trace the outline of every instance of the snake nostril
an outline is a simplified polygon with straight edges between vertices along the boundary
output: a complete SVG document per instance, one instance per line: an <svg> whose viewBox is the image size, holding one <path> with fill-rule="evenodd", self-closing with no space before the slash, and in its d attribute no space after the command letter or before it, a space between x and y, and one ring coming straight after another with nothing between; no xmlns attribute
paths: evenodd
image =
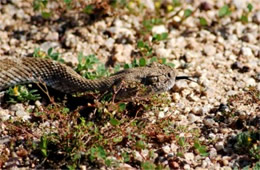
<svg viewBox="0 0 260 170"><path fill-rule="evenodd" d="M171 73L168 73L168 77L171 77Z"/></svg>

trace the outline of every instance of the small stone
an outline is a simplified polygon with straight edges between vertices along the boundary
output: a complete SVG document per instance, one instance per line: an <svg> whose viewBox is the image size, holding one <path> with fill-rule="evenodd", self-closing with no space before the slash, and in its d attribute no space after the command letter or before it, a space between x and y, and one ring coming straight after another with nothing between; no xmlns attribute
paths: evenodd
<svg viewBox="0 0 260 170"><path fill-rule="evenodd" d="M224 144L221 140L220 142L216 143L215 147L217 151L223 150L224 148Z"/></svg>
<svg viewBox="0 0 260 170"><path fill-rule="evenodd" d="M232 1L236 8L239 9L245 9L247 4L247 2L242 0L234 0Z"/></svg>
<svg viewBox="0 0 260 170"><path fill-rule="evenodd" d="M130 45L115 44L114 49L115 47L115 56L114 54L115 59L119 62L128 63L130 63L131 59L131 53L133 49L134 48Z"/></svg>
<svg viewBox="0 0 260 170"><path fill-rule="evenodd" d="M22 118L23 121L29 120L31 118L28 112L27 112L23 110L19 110L17 111L16 112L16 116L20 118Z"/></svg>
<svg viewBox="0 0 260 170"><path fill-rule="evenodd" d="M211 148L209 152L209 155L210 159L213 159L217 157L217 150L215 148Z"/></svg>
<svg viewBox="0 0 260 170"><path fill-rule="evenodd" d="M141 162L143 161L143 157L142 156L139 152L135 151L134 154L135 159Z"/></svg>
<svg viewBox="0 0 260 170"><path fill-rule="evenodd" d="M71 34L66 34L65 39L65 44L67 47L74 48L77 46L78 42L78 40L76 36L70 33Z"/></svg>
<svg viewBox="0 0 260 170"><path fill-rule="evenodd" d="M183 168L185 169L183 170L190 170L191 168L189 164L185 164Z"/></svg>
<svg viewBox="0 0 260 170"><path fill-rule="evenodd" d="M258 11L258 13L257 11L253 17L253 22L257 23L255 24L260 24L260 11Z"/></svg>
<svg viewBox="0 0 260 170"><path fill-rule="evenodd" d="M181 97L179 93L173 93L172 98L174 102L176 102L180 101Z"/></svg>
<svg viewBox="0 0 260 170"><path fill-rule="evenodd" d="M199 10L203 10L207 11L211 9L212 9L212 5L205 1L206 2L202 2L199 7L201 9Z"/></svg>
<svg viewBox="0 0 260 170"><path fill-rule="evenodd" d="M170 168L177 169L181 168L180 167L180 164L179 166L178 162L171 160L170 159L169 164Z"/></svg>
<svg viewBox="0 0 260 170"><path fill-rule="evenodd" d="M158 115L158 118L161 119L165 117L165 116L164 112L160 111Z"/></svg>
<svg viewBox="0 0 260 170"><path fill-rule="evenodd" d="M58 41L59 39L59 33L57 32L49 32L45 38L45 40L50 41Z"/></svg>
<svg viewBox="0 0 260 170"><path fill-rule="evenodd" d="M0 108L0 120L5 121L9 119L11 117L8 110L6 109L4 109Z"/></svg>
<svg viewBox="0 0 260 170"><path fill-rule="evenodd" d="M116 41L112 38L108 38L105 42L105 46L109 49L111 49L113 46L115 42Z"/></svg>
<svg viewBox="0 0 260 170"><path fill-rule="evenodd" d="M166 25L157 25L159 26L154 26L152 29L152 33L155 34L161 34L167 32L168 32L168 31L165 26Z"/></svg>
<svg viewBox="0 0 260 170"><path fill-rule="evenodd" d="M215 122L216 123L213 119L209 118L207 118L203 120L203 122L206 126L210 127L214 127Z"/></svg>
<svg viewBox="0 0 260 170"><path fill-rule="evenodd" d="M188 117L188 121L189 119L190 123L193 123L200 119L200 117L193 114L189 114Z"/></svg>
<svg viewBox="0 0 260 170"><path fill-rule="evenodd" d="M252 50L250 48L246 47L242 47L241 50L242 55L246 57L250 57L253 56Z"/></svg>
<svg viewBox="0 0 260 170"><path fill-rule="evenodd" d="M190 152L186 153L185 152L184 156L186 160L187 161L191 162L194 161L194 154Z"/></svg>
<svg viewBox="0 0 260 170"><path fill-rule="evenodd" d="M216 54L216 48L214 46L210 45L205 45L203 50L204 52L207 56L212 56Z"/></svg>
<svg viewBox="0 0 260 170"><path fill-rule="evenodd" d="M37 108L41 108L42 104L38 99L36 102L35 100L35 104Z"/></svg>
<svg viewBox="0 0 260 170"><path fill-rule="evenodd" d="M231 158L232 157L227 156L223 156L222 160L224 165L227 166L228 165Z"/></svg>
<svg viewBox="0 0 260 170"><path fill-rule="evenodd" d="M217 136L213 133L209 133L209 138L213 139L213 141L216 137Z"/></svg>
<svg viewBox="0 0 260 170"><path fill-rule="evenodd" d="M260 92L260 82L259 84L258 82L256 87L259 92Z"/></svg>
<svg viewBox="0 0 260 170"><path fill-rule="evenodd" d="M162 149L166 154L169 154L171 151L171 147L170 149L169 145L165 145L167 146L163 146Z"/></svg>
<svg viewBox="0 0 260 170"><path fill-rule="evenodd" d="M149 150L148 149L144 149L141 151L141 155L146 158L149 154Z"/></svg>
<svg viewBox="0 0 260 170"><path fill-rule="evenodd" d="M154 1L152 0L141 0L141 2L148 10L153 11L155 10Z"/></svg>
<svg viewBox="0 0 260 170"><path fill-rule="evenodd" d="M120 163L118 169L124 169L124 170L135 170L135 168L130 165L126 163ZM81 167L80 167L81 168ZM82 170L82 169L81 170Z"/></svg>
<svg viewBox="0 0 260 170"><path fill-rule="evenodd" d="M173 143L171 145L171 150L175 153L179 147Z"/></svg>
<svg viewBox="0 0 260 170"><path fill-rule="evenodd" d="M177 81L175 84L174 89L173 87L174 91L179 92L180 92L184 89L188 88L188 86L187 81Z"/></svg>
<svg viewBox="0 0 260 170"><path fill-rule="evenodd" d="M46 52L49 50L47 49L59 47L59 44L56 42L47 41L45 42L40 45L40 49L41 49Z"/></svg>
<svg viewBox="0 0 260 170"><path fill-rule="evenodd" d="M157 49L156 50L156 55L160 58L168 58L171 54L171 49L159 48Z"/></svg>
<svg viewBox="0 0 260 170"><path fill-rule="evenodd" d="M246 85L249 86L256 86L256 82L255 79L251 78L246 78L245 77L244 82L246 82Z"/></svg>

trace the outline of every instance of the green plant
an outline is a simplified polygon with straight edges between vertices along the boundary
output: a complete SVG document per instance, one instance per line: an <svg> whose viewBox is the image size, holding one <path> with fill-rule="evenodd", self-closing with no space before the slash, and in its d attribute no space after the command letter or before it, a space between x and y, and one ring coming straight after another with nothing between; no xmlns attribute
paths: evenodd
<svg viewBox="0 0 260 170"><path fill-rule="evenodd" d="M59 62L64 63L64 60L58 56L60 56L60 53L56 52L53 52L53 48L50 48L47 50L47 54L39 48L35 48L33 53L33 57L44 58L48 58Z"/></svg>
<svg viewBox="0 0 260 170"><path fill-rule="evenodd" d="M147 162L142 162L141 165L142 170L155 170L156 167L155 164L151 163L153 162L145 161Z"/></svg>
<svg viewBox="0 0 260 170"><path fill-rule="evenodd" d="M247 132L243 132L237 135L237 141L235 145L236 150L240 152L243 152L248 151L245 153L249 153L250 156L254 157L254 158L259 160L260 158L260 146L258 142L257 142L259 138L260 132L260 131L245 131Z"/></svg>
<svg viewBox="0 0 260 170"><path fill-rule="evenodd" d="M39 145L41 152L44 157L47 157L48 155L48 150L47 152L48 147L47 149L48 143L48 141L46 136L42 136L40 140L40 144Z"/></svg>
<svg viewBox="0 0 260 170"><path fill-rule="evenodd" d="M105 67L104 64L100 64L99 60L95 55L91 55L85 56L81 53L78 56L78 62L79 62L76 68L76 71L80 73L85 77L89 79L93 79L98 78L104 76L108 76L109 74L109 73ZM94 67L94 65L96 65L98 64L96 71L91 72L90 69L91 71Z"/></svg>
<svg viewBox="0 0 260 170"><path fill-rule="evenodd" d="M155 25L158 25L163 23L162 20L163 19L157 18L151 18L153 19L148 19L143 21L143 33L149 33Z"/></svg>
<svg viewBox="0 0 260 170"><path fill-rule="evenodd" d="M206 156L205 157L209 155L209 153L207 151L206 146L200 144L199 141L197 141L194 143L194 147L197 152L202 156Z"/></svg>
<svg viewBox="0 0 260 170"><path fill-rule="evenodd" d="M159 41L166 40L168 37L168 33L164 32L166 33L157 34L153 35L152 40L153 42L156 41L154 42Z"/></svg>
<svg viewBox="0 0 260 170"><path fill-rule="evenodd" d="M208 26L207 20L205 18L201 17L199 19L201 27L202 26Z"/></svg>
<svg viewBox="0 0 260 170"><path fill-rule="evenodd" d="M245 12L244 10L243 13L240 19L242 23L248 23L248 16L250 13L250 11L251 13L253 9L253 5L249 3L247 6L247 10L249 10Z"/></svg>
<svg viewBox="0 0 260 170"><path fill-rule="evenodd" d="M223 17L227 16L231 14L231 11L228 5L225 5L219 9L219 17Z"/></svg>
<svg viewBox="0 0 260 170"><path fill-rule="evenodd" d="M141 40L140 39L137 43L137 47L141 52L144 56L150 56L152 54L153 50L151 46L149 45L148 44L148 43Z"/></svg>
<svg viewBox="0 0 260 170"><path fill-rule="evenodd" d="M35 93L38 91L36 89L28 90L29 89L25 86L19 85L18 86L10 87L7 92L7 96L8 100L7 98L8 103L15 103L19 102L34 101L39 100L41 98L39 94Z"/></svg>

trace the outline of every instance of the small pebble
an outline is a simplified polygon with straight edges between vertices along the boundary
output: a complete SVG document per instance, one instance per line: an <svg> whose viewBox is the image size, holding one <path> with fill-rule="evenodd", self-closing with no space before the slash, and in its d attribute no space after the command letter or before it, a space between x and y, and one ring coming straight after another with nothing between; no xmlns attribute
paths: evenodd
<svg viewBox="0 0 260 170"><path fill-rule="evenodd" d="M221 142L216 143L215 148L216 146L217 151L223 150L224 148L224 144L221 140Z"/></svg>

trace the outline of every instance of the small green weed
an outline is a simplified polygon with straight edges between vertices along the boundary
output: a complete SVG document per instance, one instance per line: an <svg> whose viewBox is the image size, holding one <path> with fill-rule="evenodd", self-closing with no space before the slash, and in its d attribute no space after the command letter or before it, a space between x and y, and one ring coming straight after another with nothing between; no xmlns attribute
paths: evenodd
<svg viewBox="0 0 260 170"><path fill-rule="evenodd" d="M250 131L246 131L248 132L243 132L237 135L237 141L235 145L236 150L238 150L240 152L244 152L249 153L249 155L258 160L260 159L260 148L259 141L260 131L254 131L256 132Z"/></svg>
<svg viewBox="0 0 260 170"><path fill-rule="evenodd" d="M243 24L248 23L248 15L252 12L253 8L253 5L249 3L247 6L247 11L243 11L243 13L240 19L242 23L245 23Z"/></svg>
<svg viewBox="0 0 260 170"><path fill-rule="evenodd" d="M157 34L153 35L152 40L154 42L163 41L161 40L166 40L168 37L168 33L164 32L166 33Z"/></svg>
<svg viewBox="0 0 260 170"><path fill-rule="evenodd" d="M155 170L156 169L156 165L151 162L147 162L149 161L141 163L141 166L142 170Z"/></svg>
<svg viewBox="0 0 260 170"><path fill-rule="evenodd" d="M7 92L7 102L10 103L24 102L31 101L35 101L40 99L41 98L39 94L35 93L38 91L35 89L31 90L27 90L29 89L25 86L19 85L18 86L10 87Z"/></svg>
<svg viewBox="0 0 260 170"><path fill-rule="evenodd" d="M109 74L108 70L105 68L104 64L101 64L98 58L94 55L90 55L86 56L81 53L78 56L78 62L79 62L76 68L76 71L80 73L85 77L89 79L94 79L105 76L108 76ZM91 72L90 70L93 70L94 66L94 65L98 65L96 71Z"/></svg>
<svg viewBox="0 0 260 170"><path fill-rule="evenodd" d="M33 55L33 57L44 58L48 58L59 62L64 63L64 61L61 57L60 59L60 53L56 52L53 52L53 48L49 48L47 52L47 54L39 48L35 48Z"/></svg>
<svg viewBox="0 0 260 170"><path fill-rule="evenodd" d="M209 153L207 151L206 146L200 144L199 141L197 141L194 143L194 147L197 152L202 156L206 156L205 157L209 155Z"/></svg>
<svg viewBox="0 0 260 170"><path fill-rule="evenodd" d="M225 5L219 9L219 17L224 17L230 15L231 13L230 7L227 5Z"/></svg>

